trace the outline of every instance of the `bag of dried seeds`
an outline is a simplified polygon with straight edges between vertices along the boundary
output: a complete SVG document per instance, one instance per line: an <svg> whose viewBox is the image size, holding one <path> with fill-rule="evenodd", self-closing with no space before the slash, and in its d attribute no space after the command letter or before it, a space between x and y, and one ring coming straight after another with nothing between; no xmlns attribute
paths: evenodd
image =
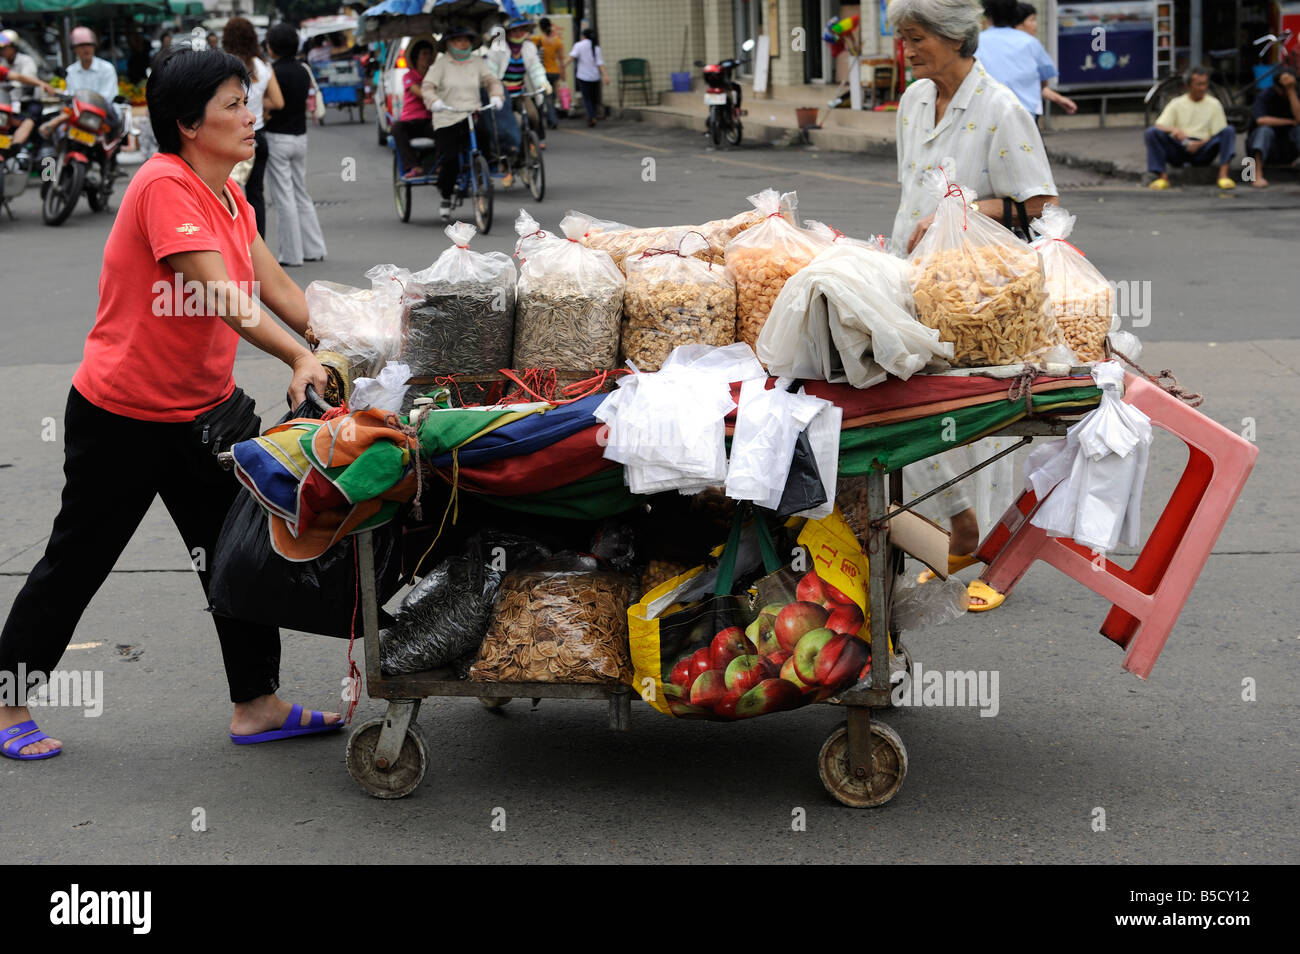
<svg viewBox="0 0 1300 954"><path fill-rule="evenodd" d="M544 368L579 371L614 368L617 362L624 287L624 277L607 252L585 248L578 240L584 229L584 218L570 214L560 222L564 237L543 234L531 216L521 212L515 228L521 238L517 254L521 259L518 284L513 367L517 369Z"/></svg>
<svg viewBox="0 0 1300 954"><path fill-rule="evenodd" d="M1100 271L1086 259L1084 253L1068 241L1077 219L1058 205L1048 205L1031 227L1042 236L1031 244L1041 253L1047 287L1057 324L1067 344L1081 361L1100 361L1105 359L1104 345L1112 324L1113 298L1111 287Z"/></svg>
<svg viewBox="0 0 1300 954"><path fill-rule="evenodd" d="M489 629L468 678L478 681L580 683L611 683L630 682L632 671L628 648L627 611L636 598L637 580L629 575L601 570L595 558L564 554L522 571L509 573L501 585Z"/></svg>
<svg viewBox="0 0 1300 954"><path fill-rule="evenodd" d="M828 245L824 240L798 227L795 221L796 198L793 192L782 195L770 188L748 198L757 211L766 217L763 222L746 230L727 244L725 252L727 270L735 282L737 297L737 317L736 340L754 346L776 298L785 282Z"/></svg>
<svg viewBox="0 0 1300 954"><path fill-rule="evenodd" d="M707 240L696 231L685 235L675 247L646 250L627 261L622 338L622 355L644 372L658 371L672 350L681 344L703 344L717 347L733 343L735 331L735 286L723 267L712 265L693 256L708 249Z"/></svg>
<svg viewBox="0 0 1300 954"><path fill-rule="evenodd" d="M312 281L304 292L309 315L308 340L316 342L319 350L337 353L347 359L349 383L361 377L376 377L390 359L396 358L401 346L404 287L410 280L409 272L394 265L378 265L364 273L371 281L371 288L363 289L327 281Z"/></svg>
<svg viewBox="0 0 1300 954"><path fill-rule="evenodd" d="M517 270L511 258L502 252L475 252L468 247L477 230L471 223L456 223L443 230L453 243L429 268L412 275L407 287L402 360L409 365L412 377L452 373L491 373L512 365Z"/></svg>

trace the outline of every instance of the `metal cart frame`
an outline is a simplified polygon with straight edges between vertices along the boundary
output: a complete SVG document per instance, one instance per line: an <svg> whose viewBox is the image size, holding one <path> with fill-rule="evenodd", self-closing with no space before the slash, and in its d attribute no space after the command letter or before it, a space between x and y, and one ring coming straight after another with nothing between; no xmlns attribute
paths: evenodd
<svg viewBox="0 0 1300 954"><path fill-rule="evenodd" d="M356 725L347 744L346 764L351 775L367 793L380 798L398 798L410 794L424 778L429 756L417 722L421 699L434 696L477 696L483 705L494 710L516 697L605 700L611 730L629 731L634 690L625 685L478 682L458 679L447 670L388 677L380 671L379 626L372 540L369 533L358 534L358 561L368 697L389 700L385 716ZM842 804L858 808L883 806L898 792L907 773L907 754L900 735L871 711L891 708L891 665L872 665L870 687L847 691L825 703L845 707L847 719L829 735L818 754L818 772L827 791ZM895 579L902 573L903 555L888 539L889 501L902 499L902 472L868 474L869 535L862 542L869 559L870 636L873 646L887 645ZM995 436L1059 437L1079 418L1076 414L1027 417L996 431ZM911 672L911 659L895 632L895 649ZM992 458L973 469L977 471L997 458Z"/></svg>

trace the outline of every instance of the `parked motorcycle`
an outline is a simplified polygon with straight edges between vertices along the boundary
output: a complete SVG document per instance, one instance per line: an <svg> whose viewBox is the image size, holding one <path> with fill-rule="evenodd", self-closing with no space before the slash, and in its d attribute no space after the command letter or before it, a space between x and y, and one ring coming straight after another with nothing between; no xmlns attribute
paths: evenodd
<svg viewBox="0 0 1300 954"><path fill-rule="evenodd" d="M54 146L52 173L43 184L43 220L47 225L58 226L69 217L83 192L92 211L106 210L112 195L113 182L117 175L117 155L127 132L127 124L115 115L114 106L89 89L61 94L65 102L55 128L50 133Z"/></svg>
<svg viewBox="0 0 1300 954"><path fill-rule="evenodd" d="M746 110L741 109L741 86L734 78L735 69L749 61L743 58L723 60L716 64L707 64L702 61L696 61L694 66L701 67L706 87L704 102L709 109L707 124L709 135L715 147L721 146L723 139L733 146L739 146L743 135L743 127L740 117L746 115Z"/></svg>

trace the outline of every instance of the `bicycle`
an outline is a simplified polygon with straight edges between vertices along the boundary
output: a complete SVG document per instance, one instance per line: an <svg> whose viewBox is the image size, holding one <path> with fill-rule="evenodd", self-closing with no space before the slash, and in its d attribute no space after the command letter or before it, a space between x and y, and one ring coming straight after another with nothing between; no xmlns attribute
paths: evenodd
<svg viewBox="0 0 1300 954"><path fill-rule="evenodd" d="M451 200L453 211L467 199L473 202L475 224L481 234L488 234L492 223L494 204L492 174L486 156L480 151L473 116L489 107L484 106L473 110L443 110L464 114L469 126L469 146L460 155L458 173ZM421 177L407 178L391 131L387 138L387 144L393 152L393 178L395 205L400 222L410 222L412 189L417 186L436 185L438 161L433 139L426 137L412 138L410 147L421 156L422 168L431 170Z"/></svg>
<svg viewBox="0 0 1300 954"><path fill-rule="evenodd" d="M1247 132L1250 126L1254 99L1261 88L1274 81L1283 67L1297 68L1300 56L1291 42L1295 36L1292 31L1286 30L1279 36L1270 33L1256 39L1252 45L1262 46L1259 56L1262 61L1276 46L1280 52L1279 61L1269 72L1238 88L1227 87L1211 81L1208 93L1223 105L1226 119L1238 133ZM1144 125L1150 128L1171 100L1185 92L1184 76L1174 75L1157 82L1149 89L1144 98Z"/></svg>
<svg viewBox="0 0 1300 954"><path fill-rule="evenodd" d="M521 181L527 186L534 200L541 202L545 194L545 170L540 138L531 127L527 109L522 102L524 94L511 94L508 101L520 124L520 145L513 154L502 158L496 122L491 123L495 155L505 160L506 169L498 174L498 179L517 172ZM539 116L544 115L539 104ZM536 98L542 94L531 94Z"/></svg>

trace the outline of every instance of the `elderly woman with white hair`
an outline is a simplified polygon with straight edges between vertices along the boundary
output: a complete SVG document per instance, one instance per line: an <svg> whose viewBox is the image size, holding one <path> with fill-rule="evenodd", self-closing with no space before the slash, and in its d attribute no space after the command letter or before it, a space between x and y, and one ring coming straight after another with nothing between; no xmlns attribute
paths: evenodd
<svg viewBox="0 0 1300 954"><path fill-rule="evenodd" d="M898 37L916 81L903 94L897 114L898 177L903 190L891 238L896 253L911 252L931 225L938 199L924 188L925 173L951 158L943 167L953 183L977 194L974 208L1007 226L1028 233L1028 222L1056 199L1057 191L1035 121L1012 91L992 78L974 56L979 42L981 10L973 0L893 0L888 9L888 21ZM979 544L981 519L985 526L1002 514L1019 485L1011 457L980 473L974 487L977 502L959 484L921 505L932 517L950 522L950 571L974 564L972 553ZM909 499L914 499L972 467L970 448L959 448L906 469L905 478ZM970 593L972 610L988 610L1000 604L1002 597L976 581Z"/></svg>

